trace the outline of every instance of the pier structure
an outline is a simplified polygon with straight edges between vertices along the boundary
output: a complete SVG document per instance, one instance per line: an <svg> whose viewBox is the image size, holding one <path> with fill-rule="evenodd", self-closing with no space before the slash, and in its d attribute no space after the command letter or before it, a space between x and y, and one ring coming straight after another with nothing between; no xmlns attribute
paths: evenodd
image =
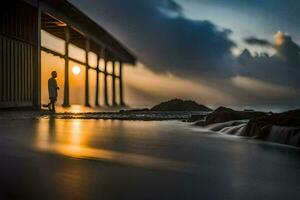
<svg viewBox="0 0 300 200"><path fill-rule="evenodd" d="M33 107L40 108L41 104L41 50L64 59L64 86L63 106L67 107L71 105L70 98L70 92L72 85L69 80L69 65L70 61L80 64L85 66L84 97L84 105L90 107L92 100L96 106L100 106L99 97L102 97L105 106L124 106L123 75L123 70L124 64L129 65L134 65L136 61L135 56L115 38L103 28L93 21L77 8L66 0L12 0L6 3L0 9L1 24L0 27L0 71L0 108L15 107ZM64 41L64 53L59 52L41 45L41 30L45 31L54 36ZM82 61L69 55L69 49L71 44L85 51L85 62ZM96 79L95 94L95 99L89 99L90 88L90 79ZM91 66L88 55L91 51L97 55L97 66ZM89 77L89 70L96 71L96 77ZM112 70L108 73L107 66L108 62L112 63ZM103 83L100 82L99 77L101 73L105 76ZM111 89L109 88L108 81L110 75L112 80ZM100 67L100 59L104 59L104 66ZM109 99L108 93L109 89L111 92L111 99ZM100 90L102 83L104 90Z"/></svg>

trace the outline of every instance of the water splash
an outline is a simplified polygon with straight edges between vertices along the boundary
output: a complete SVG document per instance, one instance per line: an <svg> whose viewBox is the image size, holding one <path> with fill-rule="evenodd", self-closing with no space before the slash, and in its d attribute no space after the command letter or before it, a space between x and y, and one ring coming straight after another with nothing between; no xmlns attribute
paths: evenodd
<svg viewBox="0 0 300 200"><path fill-rule="evenodd" d="M220 123L212 124L207 126L206 129L208 129L210 131L218 132L224 134L231 135L242 136L243 133L246 126L247 122L246 120L241 120L237 121L232 121Z"/></svg>

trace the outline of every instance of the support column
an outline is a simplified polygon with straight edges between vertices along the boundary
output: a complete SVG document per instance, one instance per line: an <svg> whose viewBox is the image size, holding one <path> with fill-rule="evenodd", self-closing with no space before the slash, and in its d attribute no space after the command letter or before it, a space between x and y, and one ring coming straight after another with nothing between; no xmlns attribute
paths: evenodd
<svg viewBox="0 0 300 200"><path fill-rule="evenodd" d="M69 97L69 45L70 37L69 26L65 27L65 52L64 56L65 64L65 72L64 89L64 94L63 107L68 107L70 106Z"/></svg>
<svg viewBox="0 0 300 200"><path fill-rule="evenodd" d="M38 44L34 52L35 54L34 58L35 57L34 73L33 96L33 104L36 108L40 109L41 103L41 10L40 6L38 6L37 25L37 39L37 44ZM3 84L2 81L1 84Z"/></svg>
<svg viewBox="0 0 300 200"><path fill-rule="evenodd" d="M120 104L121 106L125 106L124 100L123 97L123 84L122 73L123 75L122 68L122 61L119 61L119 92Z"/></svg>
<svg viewBox="0 0 300 200"><path fill-rule="evenodd" d="M97 56L97 62L96 77L96 85L95 90L96 88L95 97L95 106L99 106L99 100L98 102L99 94L99 67L100 57L98 53Z"/></svg>
<svg viewBox="0 0 300 200"><path fill-rule="evenodd" d="M86 107L90 107L89 100L89 72L88 74L89 70L89 60L88 55L90 47L89 40L90 39L86 38L85 45L85 52L86 64L85 68L86 68L85 72L86 70L85 76L86 74L85 79L85 105Z"/></svg>
<svg viewBox="0 0 300 200"><path fill-rule="evenodd" d="M109 106L108 100L107 85L107 75L108 77L107 72L107 63L108 61L106 59L106 55L104 58L105 61L104 64L105 62L104 67L104 102L106 106Z"/></svg>
<svg viewBox="0 0 300 200"><path fill-rule="evenodd" d="M112 105L115 106L116 106L116 86L115 82L116 82L115 65L115 61L113 61L112 64Z"/></svg>

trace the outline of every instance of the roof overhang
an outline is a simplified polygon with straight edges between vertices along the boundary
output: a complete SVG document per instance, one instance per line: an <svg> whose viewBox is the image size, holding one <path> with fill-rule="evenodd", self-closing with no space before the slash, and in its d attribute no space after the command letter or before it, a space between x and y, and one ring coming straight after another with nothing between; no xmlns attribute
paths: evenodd
<svg viewBox="0 0 300 200"><path fill-rule="evenodd" d="M131 64L135 64L136 60L136 57L114 37L82 12L66 0L40 0L40 8L42 12L41 21L41 25L42 29L59 38L65 40L65 29L68 25L70 36L70 43L71 43L80 48L85 49L86 45L86 39L90 40L89 41L89 50L97 54L100 54L102 49L105 48L105 55L107 59L112 60L119 60L125 63Z"/></svg>

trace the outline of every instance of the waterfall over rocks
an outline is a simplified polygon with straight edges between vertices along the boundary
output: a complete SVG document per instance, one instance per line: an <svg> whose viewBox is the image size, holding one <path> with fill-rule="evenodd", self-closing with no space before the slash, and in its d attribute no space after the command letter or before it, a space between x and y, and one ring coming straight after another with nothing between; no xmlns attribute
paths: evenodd
<svg viewBox="0 0 300 200"><path fill-rule="evenodd" d="M246 123L242 123L244 124L237 125L235 126L227 127L221 130L220 132L231 135L239 135L240 132L244 130L244 128L246 125Z"/></svg>
<svg viewBox="0 0 300 200"><path fill-rule="evenodd" d="M269 136L267 138L268 141L284 144L295 146L300 146L300 127L288 127L276 126L272 126Z"/></svg>
<svg viewBox="0 0 300 200"><path fill-rule="evenodd" d="M212 124L205 127L209 130L218 132L231 135L236 135L241 136L247 123L247 121L245 120L241 120L237 121L232 121L220 123Z"/></svg>
<svg viewBox="0 0 300 200"><path fill-rule="evenodd" d="M268 113L249 111L236 111L229 108L221 107L213 112L207 115L204 120L199 121L195 123L195 125L203 127L209 130L225 134L232 135L249 137L255 139L266 140L272 142L294 146L300 147L300 109L294 110L289 111L281 113L274 113L270 112Z"/></svg>
<svg viewBox="0 0 300 200"><path fill-rule="evenodd" d="M257 138L258 139L263 139L271 142L300 147L300 127L293 127L279 126L273 125L275 126L265 127L262 129L268 129L268 133L269 132L265 138ZM206 128L211 131L229 135L244 136L249 137L246 132L246 127L248 122L244 120L240 121L232 121L220 123L212 124L205 127ZM252 137L256 138L255 134Z"/></svg>

